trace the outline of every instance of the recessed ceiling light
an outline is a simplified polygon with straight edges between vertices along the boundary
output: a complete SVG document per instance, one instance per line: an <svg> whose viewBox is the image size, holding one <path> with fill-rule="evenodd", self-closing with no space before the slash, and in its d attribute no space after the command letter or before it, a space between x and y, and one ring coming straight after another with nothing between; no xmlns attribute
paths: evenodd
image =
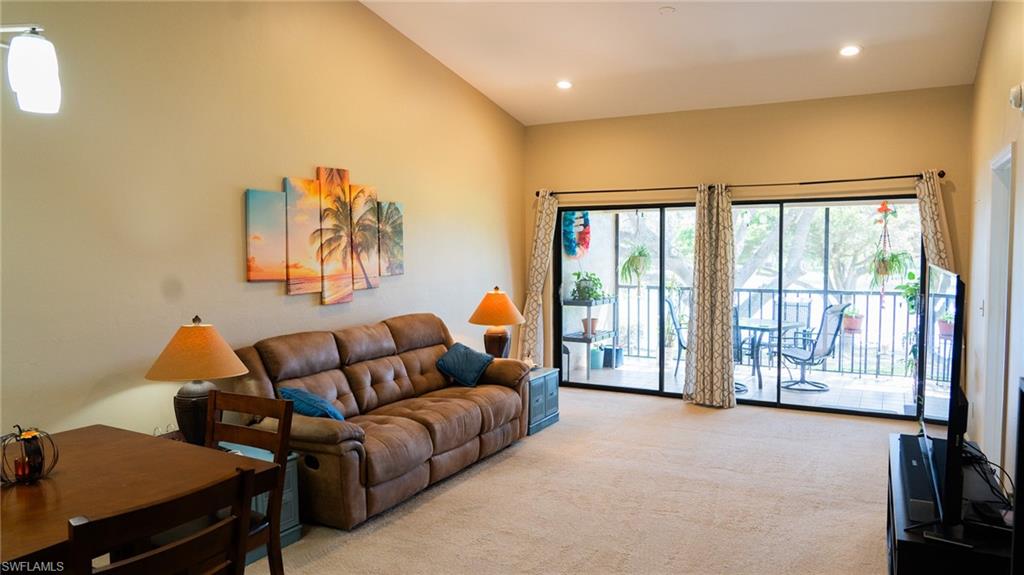
<svg viewBox="0 0 1024 575"><path fill-rule="evenodd" d="M664 16L670 15L676 12L676 8L670 5L660 6L658 10L660 14Z"/></svg>
<svg viewBox="0 0 1024 575"><path fill-rule="evenodd" d="M845 45L839 52L841 56L848 57L852 57L858 55L861 51L861 47L857 45Z"/></svg>
<svg viewBox="0 0 1024 575"><path fill-rule="evenodd" d="M557 87L562 90L567 90L573 87L573 83L568 80L561 80L556 83Z"/></svg>

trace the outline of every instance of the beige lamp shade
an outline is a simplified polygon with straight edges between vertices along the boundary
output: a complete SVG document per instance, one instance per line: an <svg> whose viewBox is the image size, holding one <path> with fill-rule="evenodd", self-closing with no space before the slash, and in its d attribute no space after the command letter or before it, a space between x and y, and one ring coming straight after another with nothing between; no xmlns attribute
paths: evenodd
<svg viewBox="0 0 1024 575"><path fill-rule="evenodd" d="M507 294L496 286L494 290L488 291L468 321L475 325L497 326L514 325L523 324L525 320Z"/></svg>
<svg viewBox="0 0 1024 575"><path fill-rule="evenodd" d="M186 381L219 379L246 374L248 370L231 348L212 325L204 324L197 315L192 323L180 327L146 374L146 379L160 381Z"/></svg>

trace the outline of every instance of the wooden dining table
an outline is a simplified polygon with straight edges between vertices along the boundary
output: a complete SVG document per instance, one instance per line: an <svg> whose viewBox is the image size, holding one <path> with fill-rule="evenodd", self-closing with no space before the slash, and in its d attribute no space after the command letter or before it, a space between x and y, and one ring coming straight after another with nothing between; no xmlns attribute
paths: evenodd
<svg viewBox="0 0 1024 575"><path fill-rule="evenodd" d="M66 557L69 519L76 516L95 518L116 514L186 494L229 476L239 468L253 468L255 475L255 494L274 489L278 468L276 464L218 450L102 425L94 425L52 434L60 453L58 462L50 475L32 484L3 486L0 492L0 561L58 561Z"/></svg>

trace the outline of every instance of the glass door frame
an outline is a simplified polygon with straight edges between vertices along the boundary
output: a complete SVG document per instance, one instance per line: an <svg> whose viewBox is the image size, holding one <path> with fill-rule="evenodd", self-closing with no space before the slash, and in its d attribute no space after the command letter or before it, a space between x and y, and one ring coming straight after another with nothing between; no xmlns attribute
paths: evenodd
<svg viewBox="0 0 1024 575"><path fill-rule="evenodd" d="M658 289L658 389L645 389L572 381L562 376L560 382L560 386L668 397L681 398L681 393L669 392L665 391L665 379L664 375L666 359L664 351L665 345L665 281L666 257L664 244L666 219L664 211L668 208L695 208L695 202L653 203L634 204L559 206L556 215L556 222L561 222L564 213L583 211L606 211L657 210L659 219L659 233L658 268L659 272ZM561 225L555 225L552 258L553 272L553 306L552 311L553 347L552 351L554 368L565 369L562 365L561 340L563 317L563 308L558 287L561 282L563 269L562 260ZM618 273L618 237L616 237L616 273Z"/></svg>
<svg viewBox="0 0 1024 575"><path fill-rule="evenodd" d="M657 390L614 386L572 381L562 376L559 385L565 387L680 398L683 394L665 391L665 283L666 261L665 239L666 209L677 208L696 208L696 203L690 202L635 203L597 204L557 206L556 222L561 222L564 212L597 211L658 210L659 216L659 303L658 331L659 335L659 384ZM918 394L916 415L912 415L783 403L781 399L782 363L776 361L776 396L774 401L737 397L737 405L752 405L795 410L913 421L921 418L924 408L923 382L920 378L923 362L918 361L918 381L914 386ZM784 262L785 204L804 204L888 200L917 199L914 193L883 195L739 200L732 202L732 206L752 206L777 207L779 211L779 230L778 268L780 275ZM561 225L555 225L552 246L552 293L552 356L554 368L562 369L561 341L563 312L559 286L562 280ZM776 310L777 330L781 331L783 318L782 309L783 282L780 277L777 285ZM920 306L918 316L919 330L923 327L927 319ZM921 278L927 265L922 245L921 254Z"/></svg>

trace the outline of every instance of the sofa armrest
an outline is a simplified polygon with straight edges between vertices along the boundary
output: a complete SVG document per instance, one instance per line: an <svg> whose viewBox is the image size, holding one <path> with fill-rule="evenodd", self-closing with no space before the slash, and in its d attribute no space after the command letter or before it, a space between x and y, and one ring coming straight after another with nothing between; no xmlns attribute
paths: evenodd
<svg viewBox="0 0 1024 575"><path fill-rule="evenodd" d="M315 446L335 446L346 441L364 442L365 433L362 428L349 422L320 417L312 417L299 414L293 414L290 439L292 446L298 449L300 444L304 448L310 447L314 449L303 449L316 451ZM258 428L270 430L277 430L278 421L273 418L268 418L254 425Z"/></svg>
<svg viewBox="0 0 1024 575"><path fill-rule="evenodd" d="M519 360L503 358L495 358L479 379L478 384L500 385L512 388L517 390L525 383L527 374L529 373L529 366L524 362Z"/></svg>
<svg viewBox="0 0 1024 575"><path fill-rule="evenodd" d="M530 369L527 363L513 359L496 358L487 368L478 381L478 385L500 385L510 388L520 396L522 408L518 433L516 440L526 435L526 427L525 422L528 414L529 398L529 375Z"/></svg>

